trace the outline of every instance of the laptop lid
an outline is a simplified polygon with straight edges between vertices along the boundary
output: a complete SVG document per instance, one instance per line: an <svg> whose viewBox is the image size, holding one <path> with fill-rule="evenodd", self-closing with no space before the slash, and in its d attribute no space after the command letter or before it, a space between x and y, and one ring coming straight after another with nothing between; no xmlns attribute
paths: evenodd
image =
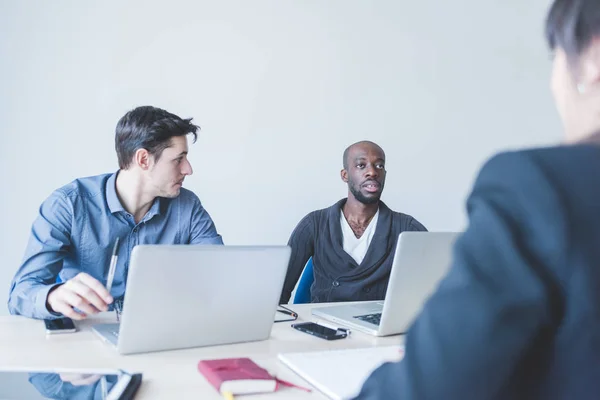
<svg viewBox="0 0 600 400"><path fill-rule="evenodd" d="M363 302L343 305L319 307L312 310L313 315L374 335L381 336L404 333L418 313L427 297L431 294L450 266L453 244L460 233L452 232L404 232L399 235L392 266L385 301ZM369 322L369 318L375 314L380 314L380 324Z"/></svg>
<svg viewBox="0 0 600 400"><path fill-rule="evenodd" d="M398 240L382 313L378 335L382 336L401 333L405 332L418 314L428 297L433 293L451 265L453 246L460 233L456 232L407 232L400 233Z"/></svg>
<svg viewBox="0 0 600 400"><path fill-rule="evenodd" d="M127 286L117 348L121 354L126 354L261 340L269 337L287 269L290 253L289 246L232 246L210 245L140 245L133 248L130 261Z"/></svg>

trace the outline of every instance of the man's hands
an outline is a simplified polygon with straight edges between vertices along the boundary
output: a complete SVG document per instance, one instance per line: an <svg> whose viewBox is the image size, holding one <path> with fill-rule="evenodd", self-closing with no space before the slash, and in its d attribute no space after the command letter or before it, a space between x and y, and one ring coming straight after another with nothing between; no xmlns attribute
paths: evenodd
<svg viewBox="0 0 600 400"><path fill-rule="evenodd" d="M88 274L82 272L71 279L51 290L47 298L47 305L49 310L58 313L75 320L83 320L89 315L108 310L108 304L113 303L113 298L104 286L97 280ZM76 312L73 308L76 308L82 312Z"/></svg>

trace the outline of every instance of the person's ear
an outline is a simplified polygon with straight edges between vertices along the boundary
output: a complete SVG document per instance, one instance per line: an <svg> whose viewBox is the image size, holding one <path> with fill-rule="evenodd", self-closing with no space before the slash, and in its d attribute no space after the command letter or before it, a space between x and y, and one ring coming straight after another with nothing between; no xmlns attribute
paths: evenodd
<svg viewBox="0 0 600 400"><path fill-rule="evenodd" d="M142 148L143 149L138 149L135 153L134 158L134 162L143 170L147 170L150 168L151 164L151 156L147 150Z"/></svg>
<svg viewBox="0 0 600 400"><path fill-rule="evenodd" d="M582 94L593 89L600 90L600 38L594 38L587 49L583 52L579 58L579 78L577 84L578 91Z"/></svg>
<svg viewBox="0 0 600 400"><path fill-rule="evenodd" d="M340 173L341 178L343 182L348 183L348 174L346 169L342 169Z"/></svg>

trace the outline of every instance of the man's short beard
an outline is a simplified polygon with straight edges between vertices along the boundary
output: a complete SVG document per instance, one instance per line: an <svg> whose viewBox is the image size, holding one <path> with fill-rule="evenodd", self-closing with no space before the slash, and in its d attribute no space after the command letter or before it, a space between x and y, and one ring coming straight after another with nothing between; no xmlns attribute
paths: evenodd
<svg viewBox="0 0 600 400"><path fill-rule="evenodd" d="M353 185L351 185L353 184L349 185L350 192L353 194L357 201L366 205L369 205L377 203L380 199L381 194L372 197L368 197L362 194L362 192Z"/></svg>

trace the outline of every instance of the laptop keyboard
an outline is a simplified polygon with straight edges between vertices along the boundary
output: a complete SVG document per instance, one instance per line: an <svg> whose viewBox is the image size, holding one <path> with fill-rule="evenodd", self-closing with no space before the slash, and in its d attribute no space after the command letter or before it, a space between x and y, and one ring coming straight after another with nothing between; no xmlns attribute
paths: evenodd
<svg viewBox="0 0 600 400"><path fill-rule="evenodd" d="M352 317L375 325L380 325L380 324L382 313L375 313L371 314L363 315Z"/></svg>

